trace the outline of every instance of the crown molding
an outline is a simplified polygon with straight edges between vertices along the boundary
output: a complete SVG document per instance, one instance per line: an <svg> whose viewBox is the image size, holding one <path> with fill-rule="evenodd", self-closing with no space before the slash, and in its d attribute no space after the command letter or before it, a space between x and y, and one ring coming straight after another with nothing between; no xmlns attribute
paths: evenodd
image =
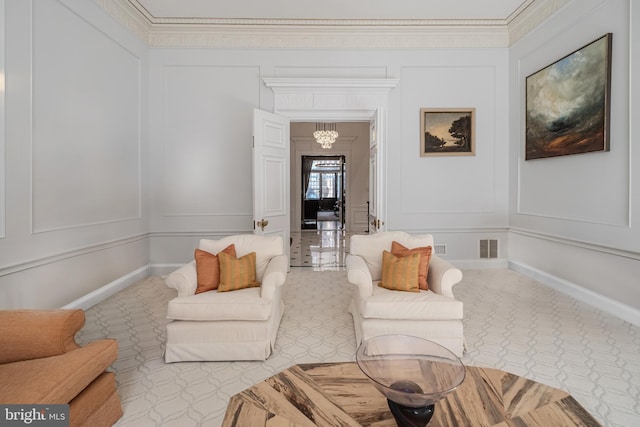
<svg viewBox="0 0 640 427"><path fill-rule="evenodd" d="M154 17L136 0L94 0L110 15L151 47L173 47L253 49L409 49L432 48L497 48L510 46L569 2L569 0L530 0L525 2L506 19L480 20L326 20L300 19L241 19L177 18Z"/></svg>
<svg viewBox="0 0 640 427"><path fill-rule="evenodd" d="M151 23L147 17L141 13L141 11L135 8L129 0L95 0L97 4L122 25L141 39L148 45L149 43L148 39L151 29Z"/></svg>
<svg viewBox="0 0 640 427"><path fill-rule="evenodd" d="M149 37L149 45L155 47L243 48L328 49L438 48L445 47L506 47L510 39L505 26L482 26L478 27L442 26L421 27L395 26L376 27L372 26L349 26L257 25L181 25L171 24L152 28Z"/></svg>
<svg viewBox="0 0 640 427"><path fill-rule="evenodd" d="M509 35L509 46L513 45L528 33L569 3L571 0L546 0L534 2L527 10L527 13L522 13L514 17L507 26Z"/></svg>

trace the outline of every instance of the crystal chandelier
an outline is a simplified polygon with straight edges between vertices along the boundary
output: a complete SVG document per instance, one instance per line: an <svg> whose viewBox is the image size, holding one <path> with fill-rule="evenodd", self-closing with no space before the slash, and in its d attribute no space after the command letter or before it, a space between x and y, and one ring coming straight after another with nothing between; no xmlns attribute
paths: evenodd
<svg viewBox="0 0 640 427"><path fill-rule="evenodd" d="M317 143L319 143L323 149L331 149L332 145L336 140L339 135L336 129L336 123L316 123L316 130L313 135Z"/></svg>

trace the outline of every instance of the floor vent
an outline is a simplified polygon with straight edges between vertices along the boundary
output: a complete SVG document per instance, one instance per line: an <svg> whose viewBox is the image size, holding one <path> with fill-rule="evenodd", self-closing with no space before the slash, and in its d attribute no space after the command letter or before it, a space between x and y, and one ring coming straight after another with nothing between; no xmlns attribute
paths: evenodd
<svg viewBox="0 0 640 427"><path fill-rule="evenodd" d="M434 250L436 255L446 255L446 245L442 244L437 244L435 245L434 246Z"/></svg>
<svg viewBox="0 0 640 427"><path fill-rule="evenodd" d="M479 246L480 258L483 259L498 258L498 240L488 239L484 239L479 241Z"/></svg>

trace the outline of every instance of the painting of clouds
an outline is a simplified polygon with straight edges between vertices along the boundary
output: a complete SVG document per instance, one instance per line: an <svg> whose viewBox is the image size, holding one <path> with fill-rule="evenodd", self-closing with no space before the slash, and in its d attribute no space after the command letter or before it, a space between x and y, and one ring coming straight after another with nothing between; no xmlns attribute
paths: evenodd
<svg viewBox="0 0 640 427"><path fill-rule="evenodd" d="M526 78L526 160L598 151L609 151L609 103L612 35L610 33L574 52Z"/></svg>

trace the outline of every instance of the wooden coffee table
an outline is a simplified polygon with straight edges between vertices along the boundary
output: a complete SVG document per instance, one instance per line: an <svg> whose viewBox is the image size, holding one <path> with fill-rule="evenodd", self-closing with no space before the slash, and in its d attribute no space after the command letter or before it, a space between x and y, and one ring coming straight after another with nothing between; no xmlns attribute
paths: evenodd
<svg viewBox="0 0 640 427"><path fill-rule="evenodd" d="M235 395L230 399L223 423L224 427L266 426L358 426L395 427L396 425L385 398L362 373L355 362L339 363L309 364L295 365ZM601 426L569 393L500 370L467 366L466 379L460 387L436 404L434 415L428 427L461 426L479 427L484 426L508 427L513 426Z"/></svg>

